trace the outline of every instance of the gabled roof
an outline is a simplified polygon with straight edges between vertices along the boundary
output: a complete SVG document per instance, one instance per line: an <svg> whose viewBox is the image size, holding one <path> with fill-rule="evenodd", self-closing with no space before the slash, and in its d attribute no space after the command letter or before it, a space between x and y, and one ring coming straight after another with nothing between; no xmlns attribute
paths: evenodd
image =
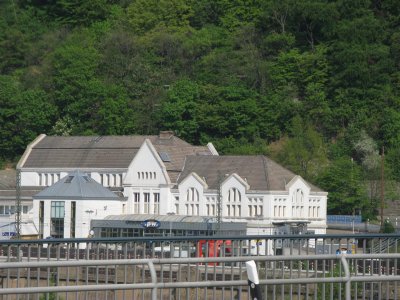
<svg viewBox="0 0 400 300"><path fill-rule="evenodd" d="M34 196L33 199L51 199L58 200L56 199L75 200L123 200L108 189L104 187L89 177L85 174L78 171L74 171L61 179L57 182L51 186L45 189Z"/></svg>
<svg viewBox="0 0 400 300"><path fill-rule="evenodd" d="M145 136L51 136L41 135L28 147L19 164L19 168L50 169L58 169L62 168L67 169L126 169L132 161L141 146L146 139L150 140L159 155L167 154L169 161L163 161L172 182L176 182L179 173L182 169L186 155L213 155L208 147L202 146L194 146L173 135L172 133L166 134L162 132L159 136L153 135Z"/></svg>
<svg viewBox="0 0 400 300"><path fill-rule="evenodd" d="M185 179L189 174L193 172L205 179L210 189L217 189L220 184L229 176L234 173L238 175L250 185L250 190L273 191L285 191L286 185L297 175L268 158L264 156L188 156L185 163L183 170L178 180L178 184ZM313 191L321 191L320 189L308 183Z"/></svg>

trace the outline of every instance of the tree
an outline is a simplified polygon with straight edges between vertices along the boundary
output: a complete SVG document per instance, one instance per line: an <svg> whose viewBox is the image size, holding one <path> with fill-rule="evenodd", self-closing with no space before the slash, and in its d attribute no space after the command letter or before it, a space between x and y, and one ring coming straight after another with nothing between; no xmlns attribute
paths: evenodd
<svg viewBox="0 0 400 300"><path fill-rule="evenodd" d="M198 143L199 137L198 108L199 110L199 88L197 84L184 78L183 80L176 82L167 93L167 97L161 102L160 116L160 120L163 120L161 128L175 131L177 135L181 137L185 140L192 143Z"/></svg>
<svg viewBox="0 0 400 300"><path fill-rule="evenodd" d="M281 152L277 156L280 162L282 163L294 172L299 174L306 179L310 180L316 177L322 169L326 168L327 164L327 151L321 135L317 133L313 127L299 117L295 117L292 121L291 134L288 139Z"/></svg>
<svg viewBox="0 0 400 300"><path fill-rule="evenodd" d="M38 134L47 132L51 127L52 122L56 119L57 111L55 106L48 98L45 92L41 90L31 90L21 91L17 82L11 76L0 76L0 105L2 108L0 111L1 145L1 157L8 159L13 159L26 148L26 145L34 139Z"/></svg>
<svg viewBox="0 0 400 300"><path fill-rule="evenodd" d="M163 0L159 1L155 0L136 0L131 3L127 9L127 13L130 25L133 31L138 34L143 34L157 27L172 27L177 28L189 26L189 19L193 14L191 7L186 0Z"/></svg>
<svg viewBox="0 0 400 300"><path fill-rule="evenodd" d="M362 214L364 219L373 218L374 214L374 207L371 207L363 187L362 172L355 162L349 157L344 156L335 160L318 175L315 182L319 187L328 192L328 214L339 214L350 215L357 209L361 209Z"/></svg>

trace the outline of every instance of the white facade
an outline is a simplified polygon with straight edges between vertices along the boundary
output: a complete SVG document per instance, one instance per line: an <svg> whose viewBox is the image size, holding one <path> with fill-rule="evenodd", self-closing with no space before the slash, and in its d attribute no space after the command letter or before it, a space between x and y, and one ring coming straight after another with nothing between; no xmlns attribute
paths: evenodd
<svg viewBox="0 0 400 300"><path fill-rule="evenodd" d="M42 200L38 199L33 201L33 208L32 212L34 216L33 220L35 227L39 229L41 227L39 217L40 203L43 202L44 211L43 214L43 221L42 234L44 238L54 235L51 233L52 203L61 203L64 211L64 234L63 238L84 238L88 237L91 229L90 226L90 221L93 219L102 219L106 216L120 214L123 206L123 201L107 200L62 200L58 199L50 200L52 199ZM73 210L75 210L75 234L70 233L72 228L71 223L73 219Z"/></svg>
<svg viewBox="0 0 400 300"><path fill-rule="evenodd" d="M107 203L84 201L77 201L77 222L82 225L76 229L76 237L84 237L88 236L90 219L101 219L108 215L125 214L146 214L165 215L169 214L218 217L219 207L221 208L220 216L224 222L248 222L247 234L252 235L277 234L281 228L276 224L289 223L307 223L308 230L312 230L317 234L324 234L326 230L327 192L313 191L309 184L299 176L294 176L291 181L285 184L283 190L256 190L248 183L246 178L242 178L236 173L226 174L220 184L219 189L209 187L206 179L193 172L184 178L179 178L179 184L172 182L163 161L150 140L145 140L127 168L106 169L86 168L79 169L105 187L120 189L126 199L126 204L118 201ZM21 160L21 186L49 186L75 169L38 168L32 169L23 167L24 156ZM70 201L65 201L65 217L68 221L71 206ZM31 214L37 216L39 212L37 203L34 203ZM50 210L51 200L46 200L45 209ZM45 229L44 236L50 235L49 229ZM84 213L89 210L93 210L93 214ZM107 205L107 210L102 209ZM46 218L45 223L50 221Z"/></svg>

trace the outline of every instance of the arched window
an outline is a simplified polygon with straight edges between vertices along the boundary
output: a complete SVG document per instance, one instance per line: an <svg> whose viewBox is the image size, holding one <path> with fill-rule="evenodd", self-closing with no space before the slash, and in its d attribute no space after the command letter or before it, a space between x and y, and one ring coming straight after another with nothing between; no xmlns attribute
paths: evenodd
<svg viewBox="0 0 400 300"><path fill-rule="evenodd" d="M228 202L240 202L241 200L241 195L240 191L236 188L231 188L228 193Z"/></svg>
<svg viewBox="0 0 400 300"><path fill-rule="evenodd" d="M186 200L189 202L198 202L199 200L199 193L196 188L192 187L188 189L187 192Z"/></svg>
<svg viewBox="0 0 400 300"><path fill-rule="evenodd" d="M303 202L304 195L302 190L301 189L297 189L293 195L292 200L292 202L300 203Z"/></svg>
<svg viewBox="0 0 400 300"><path fill-rule="evenodd" d="M240 191L236 188L232 188L228 190L227 209L228 216L235 217L240 217L241 213L241 203L240 205L241 199L241 195ZM237 205L233 204L236 203L237 203Z"/></svg>

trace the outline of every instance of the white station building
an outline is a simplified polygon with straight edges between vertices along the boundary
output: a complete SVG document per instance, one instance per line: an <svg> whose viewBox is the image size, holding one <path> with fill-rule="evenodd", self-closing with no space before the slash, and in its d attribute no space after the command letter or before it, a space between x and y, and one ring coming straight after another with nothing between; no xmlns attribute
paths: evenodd
<svg viewBox="0 0 400 300"><path fill-rule="evenodd" d="M226 223L246 223L246 234L253 235L303 233L309 232L319 234L326 234L327 193L268 158L264 156L220 156L211 143L206 146L193 146L175 136L170 132L162 132L157 136L52 136L40 135L28 146L17 167L21 172L20 181L22 193L29 190L36 193L25 197L23 202L24 210L22 217L23 222L31 222L37 230L38 237L45 238L49 236L69 238L87 237L91 227L90 222L110 218L136 218L146 216L154 220L166 218L197 217L192 219ZM68 193L65 187L69 183L72 187ZM92 188L84 187L90 183Z"/></svg>

